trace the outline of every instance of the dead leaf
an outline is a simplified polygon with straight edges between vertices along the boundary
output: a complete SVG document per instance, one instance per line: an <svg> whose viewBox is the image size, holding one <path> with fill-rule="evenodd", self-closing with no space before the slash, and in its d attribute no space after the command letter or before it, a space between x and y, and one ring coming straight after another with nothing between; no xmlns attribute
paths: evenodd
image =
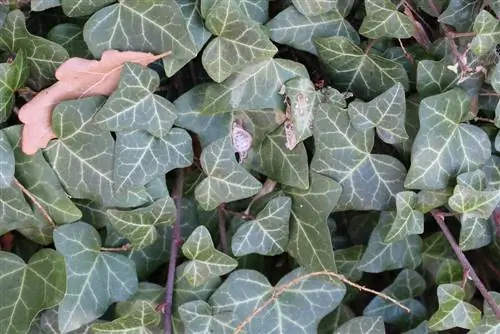
<svg viewBox="0 0 500 334"><path fill-rule="evenodd" d="M23 152L28 155L33 155L40 149L45 148L51 139L56 138L51 126L52 112L56 105L63 101L99 95L109 96L117 87L123 65L127 62L137 63L146 66L151 63L170 54L170 52L166 52L159 55L144 52L108 50L103 53L100 61L80 58L72 58L66 61L57 69L55 76L58 81L53 85L41 91L20 109L18 115L20 121L24 123L21 146Z"/></svg>

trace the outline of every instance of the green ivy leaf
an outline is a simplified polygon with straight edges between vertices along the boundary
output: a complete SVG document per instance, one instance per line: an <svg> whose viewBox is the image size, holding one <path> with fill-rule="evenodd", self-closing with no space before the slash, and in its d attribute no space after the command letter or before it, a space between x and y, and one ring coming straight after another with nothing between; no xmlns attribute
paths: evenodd
<svg viewBox="0 0 500 334"><path fill-rule="evenodd" d="M409 86L409 81L407 73L402 65L394 61L372 54L367 54L359 47L349 40L343 37L328 37L326 38L319 38L315 40L316 45L319 57L326 65L331 77L334 78L334 87L342 91L348 91L354 93L356 97L366 100L373 98L386 91L399 81L407 91Z"/></svg>
<svg viewBox="0 0 500 334"><path fill-rule="evenodd" d="M338 0L292 0L292 2L295 7L301 13L306 16L315 16L319 15L324 14L333 10L336 9Z"/></svg>
<svg viewBox="0 0 500 334"><path fill-rule="evenodd" d="M55 7L61 6L61 0L31 0L31 10L35 12L42 11Z"/></svg>
<svg viewBox="0 0 500 334"><path fill-rule="evenodd" d="M186 329L185 334L197 334L212 333L229 334L234 332L235 328L231 323L234 322L234 318L232 314L228 312L224 313L214 313L211 306L204 301L198 300L194 300L186 303L180 306L179 309L180 316L185 325Z"/></svg>
<svg viewBox="0 0 500 334"><path fill-rule="evenodd" d="M418 7L428 14L434 17L438 17L448 3L448 0L436 0L431 3L427 0L416 0L415 3Z"/></svg>
<svg viewBox="0 0 500 334"><path fill-rule="evenodd" d="M393 212L382 212L378 223L371 235L365 252L359 264L358 268L365 272L377 273L394 269L405 268L415 269L422 261L421 255L422 245L422 239L417 235L411 235L402 240L389 243L384 242L384 239L390 229L393 221L397 215Z"/></svg>
<svg viewBox="0 0 500 334"><path fill-rule="evenodd" d="M105 129L112 131L118 131L143 130L157 137L163 137L167 135L171 129L177 116L174 105L166 99L153 93L158 87L160 82L159 75L153 70L144 67L135 63L126 63L123 68L117 88L107 100L103 107L95 114L94 121Z"/></svg>
<svg viewBox="0 0 500 334"><path fill-rule="evenodd" d="M321 320L320 324L318 328L318 334L330 334L334 332L334 330L341 326L342 324L355 317L354 312L347 306L341 303L335 310Z"/></svg>
<svg viewBox="0 0 500 334"><path fill-rule="evenodd" d="M205 226L198 226L191 234L182 247L182 252L190 261L184 269L184 274L192 286L198 286L204 283L211 278L224 275L230 272L237 267L238 262L229 256L217 250L214 246L212 239L208 230Z"/></svg>
<svg viewBox="0 0 500 334"><path fill-rule="evenodd" d="M262 24L268 21L269 15L269 1L265 0L235 0L234 2L238 4L241 11L245 13L247 17L251 18L253 20ZM219 0L200 0L200 7L201 15L205 18L208 14L209 10L215 6Z"/></svg>
<svg viewBox="0 0 500 334"><path fill-rule="evenodd" d="M406 332L403 333L406 334L433 334L437 332L435 332L430 330L428 326L428 322L427 321L423 321L416 327Z"/></svg>
<svg viewBox="0 0 500 334"><path fill-rule="evenodd" d="M378 296L372 299L363 312L363 316L381 316L387 324L395 325L400 329L409 329L426 319L427 316L425 307L422 303L414 298L423 294L426 288L426 284L424 278L418 272L411 270L405 269L400 272L391 285L384 289L382 293L397 300L407 307L411 310L410 314L400 307L389 301Z"/></svg>
<svg viewBox="0 0 500 334"><path fill-rule="evenodd" d="M362 271L358 267L359 262L365 250L365 247L361 245L356 245L348 248L342 249L336 249L334 253L336 266L338 268L338 272L345 276L348 279L352 281L359 281L362 277Z"/></svg>
<svg viewBox="0 0 500 334"><path fill-rule="evenodd" d="M422 234L424 231L424 214L418 210L418 195L410 191L405 191L397 194L396 197L396 205L397 211L396 216L388 233L385 237L384 241L390 243L390 242L402 240L411 235L418 234Z"/></svg>
<svg viewBox="0 0 500 334"><path fill-rule="evenodd" d="M0 132L0 189L9 187L13 183L15 170L15 161L13 149L9 141L7 136L2 132Z"/></svg>
<svg viewBox="0 0 500 334"><path fill-rule="evenodd" d="M328 177L315 173L311 172L310 177L310 184L307 190L289 187L284 187L284 192L292 198L292 211L290 225L290 236L287 248L288 253L297 260L299 264L308 270L313 271L337 271L334 258L332 243L326 221L327 218L337 203L342 190L338 183Z"/></svg>
<svg viewBox="0 0 500 334"><path fill-rule="evenodd" d="M462 227L460 231L459 245L461 249L465 251L479 248L487 245L491 243L494 232L489 219L481 218L474 214L466 214L461 215L460 220Z"/></svg>
<svg viewBox="0 0 500 334"><path fill-rule="evenodd" d="M339 283L325 280L320 277L298 278L307 274L303 268L297 268L280 279L276 286L272 287L265 276L254 270L239 270L232 273L208 300L214 314L233 313L237 321L230 324L234 326L238 325L258 307L271 298L276 291L285 290L278 296L257 315L251 321L245 328L248 333L314 333L321 319L338 306L345 294L345 287ZM298 283L289 288L284 286L297 279ZM248 297L243 291L252 291L252 299Z"/></svg>
<svg viewBox="0 0 500 334"><path fill-rule="evenodd" d="M1 223L0 228L0 234L16 229L37 227L40 228L48 223L37 218L27 202L23 194L17 185L13 183L7 188L0 188L0 207L2 208L0 211L0 219Z"/></svg>
<svg viewBox="0 0 500 334"><path fill-rule="evenodd" d="M439 304L439 309L431 317L429 321L429 327L433 330L441 331L457 327L468 329L473 329L480 321L482 312L472 305L464 301L465 297L465 291L459 286L455 284L442 284L437 287L437 292Z"/></svg>
<svg viewBox="0 0 500 334"><path fill-rule="evenodd" d="M74 17L87 16L92 14L98 10L114 2L113 0L92 0L82 1L64 0L60 0L65 15L70 17Z"/></svg>
<svg viewBox="0 0 500 334"><path fill-rule="evenodd" d="M359 30L359 33L370 39L376 39L385 37L396 38L409 38L413 36L415 28L412 21L404 14L398 11L398 7L389 0L367 0L364 2L367 15L365 17Z"/></svg>
<svg viewBox="0 0 500 334"><path fill-rule="evenodd" d="M172 224L175 220L176 209L173 200L169 197L156 200L153 204L146 207L139 208L132 210L120 210L112 209L105 211L108 217L110 222L118 233L127 238L135 249L141 249L154 243L158 236L156 226L160 224Z"/></svg>
<svg viewBox="0 0 500 334"><path fill-rule="evenodd" d="M444 61L422 60L418 62L417 71L417 78L416 87L421 97L423 98L444 92L452 88L456 85L459 78L458 74L448 68L448 64Z"/></svg>
<svg viewBox="0 0 500 334"><path fill-rule="evenodd" d="M231 0L218 0L210 9L205 18L205 25L214 35L218 36L207 45L203 53L202 58L203 67L211 78L215 81L219 83L225 80L233 73L245 67L249 63L253 63L265 60L273 57L278 51L265 32L260 27L258 23L247 17L236 2Z"/></svg>
<svg viewBox="0 0 500 334"><path fill-rule="evenodd" d="M468 334L492 334L497 333L500 329L500 322L494 313L487 301L484 301L483 306L483 310L484 314L481 320L480 324L473 328ZM489 291L494 300L497 305L500 305L500 293L493 291Z"/></svg>
<svg viewBox="0 0 500 334"><path fill-rule="evenodd" d="M259 212L255 219L242 224L232 237L232 251L235 256L242 256L253 253L270 256L277 255L284 252L288 243L289 235L289 222L292 203L290 197L278 197L269 201L263 210Z"/></svg>
<svg viewBox="0 0 500 334"><path fill-rule="evenodd" d="M484 172L487 178L488 182L488 186L495 187L493 188L499 189L500 187L500 157L493 155L486 162L482 169Z"/></svg>
<svg viewBox="0 0 500 334"><path fill-rule="evenodd" d="M405 141L409 138L405 128L406 108L404 88L401 83L397 83L388 90L374 99L367 103L356 101L349 104L348 109L352 124L355 128L364 130L367 129L376 128L377 133L384 142L391 144L399 143Z"/></svg>
<svg viewBox="0 0 500 334"><path fill-rule="evenodd" d="M346 322L335 331L334 334L342 334L346 333L351 334L385 334L384 323L382 317L371 317L363 316L351 319Z"/></svg>
<svg viewBox="0 0 500 334"><path fill-rule="evenodd" d="M349 22L345 20L339 12L334 10L327 13L309 17L302 14L293 6L290 6L280 12L266 24L271 40L281 44L290 46L296 49L306 51L313 54L317 54L316 47L314 43L315 38L334 36L342 36L351 40L356 44L360 43L359 35Z"/></svg>
<svg viewBox="0 0 500 334"><path fill-rule="evenodd" d="M0 123L7 121L11 115L12 110L14 103L15 92L24 85L29 75L29 66L25 51L23 49L19 49L12 63L4 63L0 64Z"/></svg>
<svg viewBox="0 0 500 334"><path fill-rule="evenodd" d="M192 40L193 40L198 52L202 49L205 44L210 38L213 35L205 27L200 13L199 4L200 0L178 0L176 1L179 5L182 13L187 23L187 28ZM179 62L179 70L184 64L181 67ZM166 71L172 73L175 71Z"/></svg>
<svg viewBox="0 0 500 334"><path fill-rule="evenodd" d="M286 146L286 139L283 127L281 127L267 135L261 145L255 149L255 153L256 157L253 163L252 168L260 173L265 175L285 185L305 189L309 188L309 172L306 149L303 143L299 143L293 150L289 150Z"/></svg>
<svg viewBox="0 0 500 334"><path fill-rule="evenodd" d="M209 85L206 89L204 105L202 111L205 114L213 114L238 110L281 109L283 104L283 98L279 93L281 88L287 80L299 76L309 78L308 73L304 65L285 59L270 59L246 67L241 70L236 72L223 82L219 84L214 83Z"/></svg>
<svg viewBox="0 0 500 334"><path fill-rule="evenodd" d="M191 138L189 134L183 129L172 129L172 130L162 138L155 137L143 131L138 130L129 132L119 132L116 136L116 140L113 177L115 191L120 192L129 189L133 189L144 185L159 176L162 176L173 169L186 167L191 165L193 160L193 154Z"/></svg>
<svg viewBox="0 0 500 334"><path fill-rule="evenodd" d="M208 176L195 188L195 197L204 210L214 210L219 204L229 202L249 197L256 194L261 187L261 183L250 174L250 173L237 163L231 143L230 138L227 136L214 142L204 149L200 159L203 170Z"/></svg>
<svg viewBox="0 0 500 334"><path fill-rule="evenodd" d="M448 242L442 233L434 233L424 239L422 250L422 266L425 273L437 284L449 283L459 281L463 278L462 269L461 265L457 260Z"/></svg>
<svg viewBox="0 0 500 334"><path fill-rule="evenodd" d="M83 36L83 28L75 24L71 23L63 23L58 25L57 25L50 30L47 35L47 39L60 45L66 49L70 57L90 58L91 55L85 43Z"/></svg>
<svg viewBox="0 0 500 334"><path fill-rule="evenodd" d="M500 24L496 18L488 12L486 10L482 10L475 18L473 30L476 34L474 38L471 43L471 49L476 55L481 56L486 54L492 50L495 46L500 43Z"/></svg>
<svg viewBox="0 0 500 334"><path fill-rule="evenodd" d="M467 94L460 88L455 88L444 93L423 99L419 107L420 128L414 142L411 160L411 166L405 180L405 187L412 189L439 189L447 187L451 178L459 174L477 169L487 161L491 154L491 145L487 135L483 130L473 125L460 123L470 119L471 115L469 113L471 101Z"/></svg>
<svg viewBox="0 0 500 334"><path fill-rule="evenodd" d="M316 172L327 175L337 181L342 187L342 194L336 207L335 211L350 210L384 210L394 207L394 198L397 193L403 190L403 180L406 172L405 168L398 160L391 156L370 153L374 144L374 131L370 129L358 130L350 122L347 110L342 109L337 105L322 103L316 111L314 124L315 152L311 164L311 169Z"/></svg>
<svg viewBox="0 0 500 334"><path fill-rule="evenodd" d="M445 189L431 190L421 190L417 195L417 201L414 208L422 213L426 213L431 211L432 209L437 208L447 203L449 198L452 194L453 188L443 188Z"/></svg>
<svg viewBox="0 0 500 334"><path fill-rule="evenodd" d="M41 333L46 334L58 334L62 333L58 329L58 311L57 307L55 307L50 309L43 311L40 315L39 321L35 322L30 329L30 334L37 334ZM87 324L73 331L69 332L69 334L91 334L91 324ZM103 321L98 319L93 322L92 325Z"/></svg>
<svg viewBox="0 0 500 334"><path fill-rule="evenodd" d="M164 68L173 70L167 72L168 77L172 75L182 66L171 64L180 62L184 64L196 56L197 49L186 27L186 22L176 1L147 2L134 0L123 0L116 4L113 4L101 9L90 17L84 25L84 39L94 57L100 57L102 52L109 49L151 52L158 54L168 51L173 53L163 60Z"/></svg>
<svg viewBox="0 0 500 334"><path fill-rule="evenodd" d="M438 18L439 22L450 25L456 28L457 31L462 32L468 31L472 26L474 19L481 8L482 2L478 0L467 0L459 1L453 0L455 1L449 1L448 5Z"/></svg>
<svg viewBox="0 0 500 334"><path fill-rule="evenodd" d="M57 250L64 255L67 273L67 291L59 306L58 320L59 330L63 332L74 330L85 324L89 323L103 315L109 306L114 302L126 300L136 292L138 284L134 263L121 254L101 252L101 239L98 232L88 224L81 222L59 227L54 233L54 243Z"/></svg>
<svg viewBox="0 0 500 334"><path fill-rule="evenodd" d="M14 10L9 13L3 26L0 32L0 48L8 50L12 52L18 52L22 49L25 53L29 66L30 71L27 83L37 91L52 83L55 79L54 72L68 57L67 51L61 46L55 43L35 35L30 34L26 27L24 14L19 10ZM16 85L23 85L20 79Z"/></svg>
<svg viewBox="0 0 500 334"><path fill-rule="evenodd" d="M2 296L0 300L0 325L3 333L22 334L27 333L35 317L40 311L56 306L63 298L66 288L66 279L63 256L51 249L43 249L38 252L26 263L16 255L6 252L0 251L0 292Z"/></svg>

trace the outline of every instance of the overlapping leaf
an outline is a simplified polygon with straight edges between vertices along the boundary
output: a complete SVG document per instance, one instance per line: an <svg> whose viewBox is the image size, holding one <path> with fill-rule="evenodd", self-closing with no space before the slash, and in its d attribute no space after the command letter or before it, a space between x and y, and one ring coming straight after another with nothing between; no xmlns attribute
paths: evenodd
<svg viewBox="0 0 500 334"><path fill-rule="evenodd" d="M376 39L385 37L396 38L408 38L412 36L415 30L413 22L404 14L398 11L396 5L389 0L366 0L365 3L366 15L359 30L359 33L370 39Z"/></svg>
<svg viewBox="0 0 500 334"><path fill-rule="evenodd" d="M406 171L404 166L392 156L376 154L370 154L374 143L374 131L370 129L356 129L349 120L348 111L332 104L321 103L316 111L314 123L315 152L311 164L311 169L316 172L330 176L342 186L342 195L335 209L339 211L344 210L385 210L393 207L395 195L403 189L403 181Z"/></svg>
<svg viewBox="0 0 500 334"><path fill-rule="evenodd" d="M343 17L339 12L334 10L327 13L314 16L306 16L302 14L293 6L290 6L281 11L271 20L266 24L271 40L281 44L289 45L296 49L306 51L313 54L317 54L316 47L314 44L314 39L322 37L337 36L343 36L351 40L358 45L359 41L359 36L354 28Z"/></svg>
<svg viewBox="0 0 500 334"><path fill-rule="evenodd" d="M364 252L365 247L361 245L356 245L351 247L343 249L336 249L334 255L335 253L335 261L338 272L345 276L348 279L352 281L359 281L362 277L362 271L358 267L359 262Z"/></svg>
<svg viewBox="0 0 500 334"><path fill-rule="evenodd" d="M426 213L447 203L449 198L452 194L453 190L450 186L449 188L440 189L436 190L421 190L417 195L417 202L415 205L415 209L423 213Z"/></svg>
<svg viewBox="0 0 500 334"><path fill-rule="evenodd" d="M389 243L385 243L384 239L391 227L396 215L394 212L382 212L378 224L372 233L369 240L367 247L359 265L359 269L368 272L377 273L394 269L405 268L415 269L422 261L421 255L422 245L422 239L417 235L411 235L402 240Z"/></svg>
<svg viewBox="0 0 500 334"><path fill-rule="evenodd" d="M290 197L278 197L269 201L265 208L257 214L256 219L243 223L238 229L232 237L232 251L235 256L241 256L253 253L270 256L280 254L284 252L288 243L289 235L289 222L292 203Z"/></svg>
<svg viewBox="0 0 500 334"><path fill-rule="evenodd" d="M457 31L463 32L467 31L472 26L474 19L481 8L482 2L478 0L468 0L458 1L449 1L448 5L444 11L439 15L438 20L439 22L450 25L456 28Z"/></svg>
<svg viewBox="0 0 500 334"><path fill-rule="evenodd" d="M293 5L296 7L299 12L306 16L315 16L323 14L331 11L336 9L337 4L338 0L292 0Z"/></svg>
<svg viewBox="0 0 500 334"><path fill-rule="evenodd" d="M158 74L154 71L146 68L136 63L126 63L123 67L118 86L111 96L107 100L103 107L98 111L94 118L95 122L102 127L111 131L119 131L142 130L146 131L152 135L158 137L163 137L167 135L177 117L174 105L166 99L158 95L154 94L154 90L158 88L160 79Z"/></svg>
<svg viewBox="0 0 500 334"><path fill-rule="evenodd" d="M490 305L484 300L483 307L483 316L481 320L480 324L473 328L469 333L472 334L492 334L497 333L500 329L500 322L492 310ZM497 305L500 305L500 293L493 291L489 291L494 300Z"/></svg>
<svg viewBox="0 0 500 334"><path fill-rule="evenodd" d="M341 334L345 333L354 334L385 334L384 322L382 317L373 317L363 316L354 318L346 322L335 331L334 334Z"/></svg>
<svg viewBox="0 0 500 334"><path fill-rule="evenodd" d="M418 62L416 87L421 97L426 97L444 92L454 87L459 78L458 75L448 68L447 64L443 61L423 60Z"/></svg>
<svg viewBox="0 0 500 334"><path fill-rule="evenodd" d="M481 56L486 54L492 50L500 41L500 24L497 19L486 10L482 10L475 18L473 30L476 34L474 38L471 43L471 49L476 55Z"/></svg>
<svg viewBox="0 0 500 334"><path fill-rule="evenodd" d="M50 249L43 249L32 256L27 264L16 255L11 253L0 251L0 292L2 296L0 300L0 325L3 333L22 334L27 333L34 318L41 311L56 306L63 298L66 288L66 277L63 257L55 251Z"/></svg>
<svg viewBox="0 0 500 334"><path fill-rule="evenodd" d="M0 122L5 122L10 117L14 103L14 95L17 90L23 86L29 75L29 71L28 60L26 56L26 52L21 49L19 49L13 62L11 63L4 63L0 64Z"/></svg>
<svg viewBox="0 0 500 334"><path fill-rule="evenodd" d="M138 284L134 263L123 255L115 253L100 252L101 240L98 232L86 223L80 222L62 226L54 232L54 243L57 250L64 255L67 274L67 290L64 298L59 305L58 326L60 331L67 332L76 329L85 324L89 323L103 315L107 308L114 302L126 300L136 292Z"/></svg>
<svg viewBox="0 0 500 334"><path fill-rule="evenodd" d="M320 59L325 63L330 74L333 79L334 87L343 92L348 91L354 93L356 97L363 99L371 99L391 88L395 84L400 82L407 91L409 84L407 72L401 64L374 54L367 54L359 47L349 40L343 37L328 37L315 39L316 46Z"/></svg>
<svg viewBox="0 0 500 334"><path fill-rule="evenodd" d="M207 45L203 53L202 60L203 66L211 78L215 81L219 83L225 80L233 73L240 69L244 68L249 63L253 63L272 58L278 51L259 24L248 17L240 8L237 2L230 0L218 0L209 10L205 18L205 25L214 35L218 36Z"/></svg>
<svg viewBox="0 0 500 334"><path fill-rule="evenodd" d="M385 237L384 241L389 242L398 241L404 239L410 235L417 234L422 234L424 230L424 214L418 210L418 195L410 191L405 191L397 194L396 197L396 210L397 208L396 216L388 233Z"/></svg>
<svg viewBox="0 0 500 334"><path fill-rule="evenodd" d="M61 46L55 43L35 35L30 34L27 29L25 23L25 15L19 10L14 10L9 13L3 26L0 32L0 48L8 50L12 52L17 52L22 49L25 53L29 66L29 75L28 84L38 90L52 83L55 79L54 75L55 71L68 57L67 51ZM16 85L23 85L19 81Z"/></svg>
<svg viewBox="0 0 500 334"><path fill-rule="evenodd" d="M165 197L157 200L152 204L146 207L139 208L132 210L121 210L111 209L106 211L109 220L117 232L129 240L132 246L136 249L141 249L154 243L158 236L156 226L160 224L172 224L175 220L175 205L173 201L170 197Z"/></svg>
<svg viewBox="0 0 500 334"><path fill-rule="evenodd" d="M411 166L405 180L405 187L412 189L439 189L447 187L451 179L457 175L466 172L475 170L486 162L491 154L491 145L487 135L483 130L473 125L460 123L471 119L469 113L471 102L467 94L461 88L455 88L444 93L423 99L419 107L420 128L414 142L411 160Z"/></svg>
<svg viewBox="0 0 500 334"><path fill-rule="evenodd" d="M84 41L83 36L83 28L75 24L71 23L63 23L58 25L57 25L50 30L47 35L47 39L53 42L57 43L62 46L66 49L70 57L91 58L90 52L87 47Z"/></svg>
<svg viewBox="0 0 500 334"><path fill-rule="evenodd" d="M195 197L203 209L208 210L212 210L220 204L237 200L249 197L257 193L261 187L260 182L256 179L246 170L236 162L230 138L227 136L212 143L204 149L200 158L203 170L208 176L195 188Z"/></svg>
<svg viewBox="0 0 500 334"><path fill-rule="evenodd" d="M191 234L182 247L182 252L190 261L184 269L184 274L192 286L196 287L215 277L224 275L230 272L237 267L238 262L229 256L217 250L214 246L212 239L208 230L205 226L198 226Z"/></svg>
<svg viewBox="0 0 500 334"><path fill-rule="evenodd" d="M422 250L422 265L424 273L429 276L436 284L449 283L459 281L463 278L462 268L460 264L457 260L448 242L442 233L434 233L424 239Z"/></svg>
<svg viewBox="0 0 500 334"><path fill-rule="evenodd" d="M339 328L342 324L355 317L354 313L349 307L344 304L340 304L335 310L325 317L323 318L318 327L318 334L329 334L333 333L335 329Z"/></svg>
<svg viewBox="0 0 500 334"><path fill-rule="evenodd" d="M229 334L234 332L235 328L236 327L231 324L235 322L234 316L231 312L219 313L214 313L211 306L203 300L195 300L184 304L179 307L180 316L185 325L185 334L197 334L212 333Z"/></svg>
<svg viewBox="0 0 500 334"><path fill-rule="evenodd" d="M15 165L15 160L14 156L13 149L6 135L2 132L0 132L0 189L9 187L12 183L14 179Z"/></svg>
<svg viewBox="0 0 500 334"><path fill-rule="evenodd" d="M375 128L380 138L385 142L391 144L399 143L405 141L409 138L405 128L406 108L404 88L401 83L397 83L388 90L371 101L366 103L355 101L349 104L348 109L352 124L356 129L368 129Z"/></svg>

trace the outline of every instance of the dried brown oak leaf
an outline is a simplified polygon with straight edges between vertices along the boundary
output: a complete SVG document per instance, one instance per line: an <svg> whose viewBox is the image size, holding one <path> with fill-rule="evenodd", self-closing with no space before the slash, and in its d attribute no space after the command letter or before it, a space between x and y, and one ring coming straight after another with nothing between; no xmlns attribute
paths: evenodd
<svg viewBox="0 0 500 334"><path fill-rule="evenodd" d="M33 155L40 149L45 148L51 139L56 138L51 126L52 112L56 105L62 101L100 95L109 96L116 88L120 79L121 70L125 62L137 63L146 66L151 63L170 54L170 52L166 52L159 55L144 52L107 50L102 55L101 60L89 60L81 58L71 58L64 62L56 71L55 76L58 81L51 86L41 91L30 101L19 110L18 116L23 125L21 147L23 152L28 155Z"/></svg>

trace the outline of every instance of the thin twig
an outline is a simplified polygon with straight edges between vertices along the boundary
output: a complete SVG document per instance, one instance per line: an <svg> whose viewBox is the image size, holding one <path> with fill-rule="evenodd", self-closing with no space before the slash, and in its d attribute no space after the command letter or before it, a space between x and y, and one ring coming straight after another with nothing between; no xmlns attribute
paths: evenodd
<svg viewBox="0 0 500 334"><path fill-rule="evenodd" d="M101 251L114 252L119 252L126 251L130 250L131 246L131 244L129 243L127 243L123 245L118 247L110 247L112 248L105 247L101 247L100 249Z"/></svg>
<svg viewBox="0 0 500 334"><path fill-rule="evenodd" d="M29 190L28 190L15 178L14 177L14 182L16 185L33 203L41 212L51 226L55 228L56 226L55 222L53 220L48 213L40 203Z"/></svg>
<svg viewBox="0 0 500 334"><path fill-rule="evenodd" d="M226 226L226 222L224 208L224 203L220 205L219 206L217 210L218 212L219 228L220 244L223 252L227 254L228 252L228 240Z"/></svg>
<svg viewBox="0 0 500 334"><path fill-rule="evenodd" d="M464 254L456 242L452 234L448 228L445 222L445 218L444 212L437 210L432 210L431 213L436 222L439 226L449 243L463 268L464 272L467 272L469 277L472 279L475 285L490 307L495 315L500 321L500 309L499 307L480 279Z"/></svg>
<svg viewBox="0 0 500 334"><path fill-rule="evenodd" d="M370 289L350 281L342 275L336 273L325 271L318 272L313 272L300 276L285 284L274 288L274 291L270 299L269 299L256 309L238 325L233 334L240 334L244 329L253 319L257 315L289 289L304 280L313 277L324 276L337 279L351 286L363 291L371 293L391 302L405 310L406 312L411 313L411 310L393 298L380 292Z"/></svg>
<svg viewBox="0 0 500 334"><path fill-rule="evenodd" d="M175 277L175 272L178 250L182 242L181 229L181 201L183 193L184 171L182 168L178 170L175 187L173 194L176 206L176 219L173 228L168 269L163 310L164 314L164 334L172 334L172 310L173 292Z"/></svg>

